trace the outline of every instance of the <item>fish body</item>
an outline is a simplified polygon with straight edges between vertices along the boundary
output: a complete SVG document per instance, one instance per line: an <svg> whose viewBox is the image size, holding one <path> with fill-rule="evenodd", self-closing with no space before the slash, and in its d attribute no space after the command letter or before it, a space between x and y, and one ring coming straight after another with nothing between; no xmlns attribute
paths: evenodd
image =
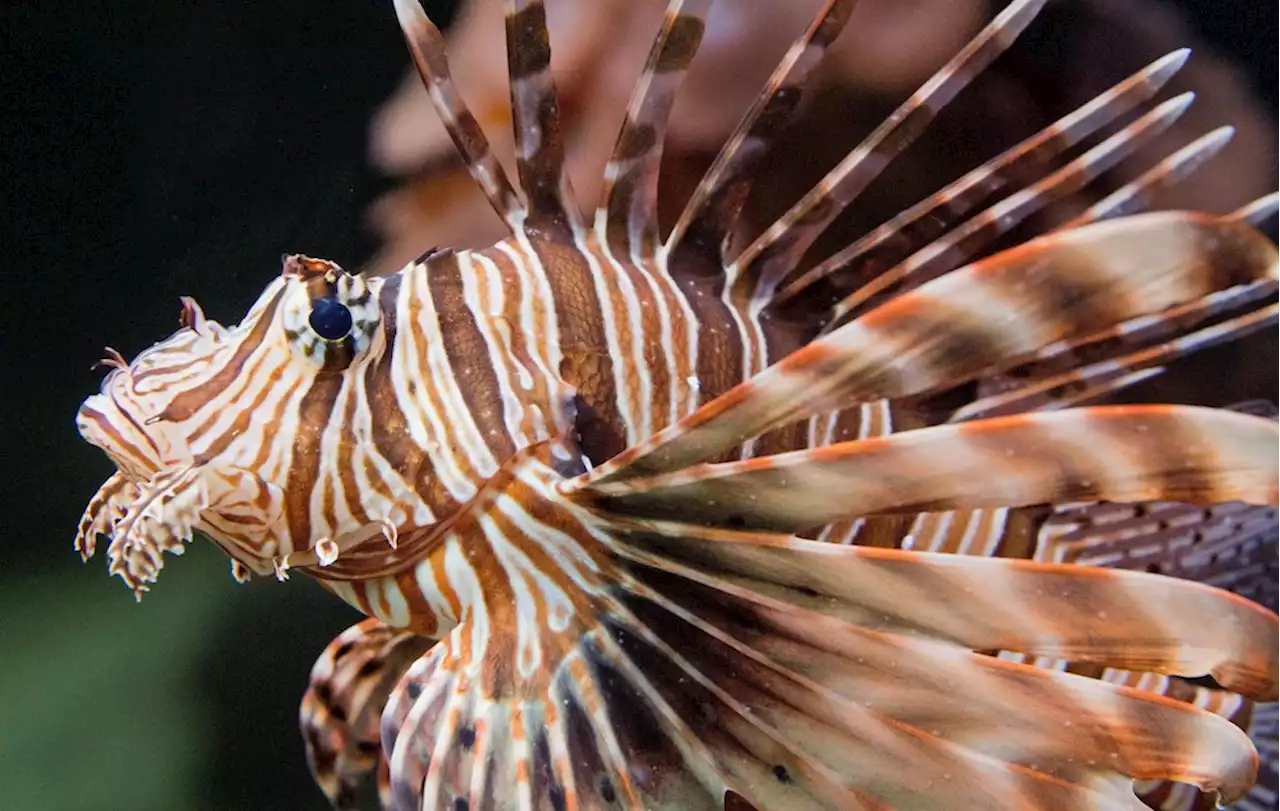
<svg viewBox="0 0 1280 811"><path fill-rule="evenodd" d="M984 251L1045 199L1082 186L1186 109L1187 96L1160 103L1025 189L1008 188L1023 168L1055 159L1154 95L1187 55L1171 54L813 268L800 265L817 236L898 151L1033 19L1041 2L1016 1L771 228L740 248L733 227L761 155L795 105L805 77L848 19L853 2L829 1L797 40L677 221L660 229L655 205L664 116L701 36L707 2L673 0L627 114L594 216L570 203L542 3L510 0L507 26L520 194L451 86L440 35L411 0L395 3L414 60L456 144L511 236L482 251L433 250L391 276L351 275L333 262L293 254L240 323L226 329L185 300L181 330L129 362L115 355L102 390L80 408L78 428L119 467L88 507L75 543L86 558L105 533L110 568L140 595L197 531L228 552L236 579L304 572L370 617L338 637L317 663L300 715L313 774L335 805L350 808L360 778L377 768L384 807L474 809L723 808L728 796L761 808L1140 808L1134 781L1177 781L1235 798L1252 785L1258 757L1244 732L1220 715L1171 698L1190 678L1211 677L1209 707L1241 707L1212 697L1276 698L1276 615L1249 601L1191 581L1061 562L1081 558L1052 521L1056 505L1159 502L1276 504L1275 420L1227 411L1169 406L1089 407L1183 354L1275 322L1276 248L1252 226L1276 210L1273 196L1226 215L1138 211L1151 189L1174 181L1226 142L1222 130L1193 143L1059 229L1002 252ZM1124 673L1166 679L1145 692Z"/></svg>

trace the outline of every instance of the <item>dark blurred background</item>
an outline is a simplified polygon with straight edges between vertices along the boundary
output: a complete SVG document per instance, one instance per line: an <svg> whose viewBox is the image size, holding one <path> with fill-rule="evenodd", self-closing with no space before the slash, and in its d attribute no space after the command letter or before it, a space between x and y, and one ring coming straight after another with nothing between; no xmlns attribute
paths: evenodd
<svg viewBox="0 0 1280 811"><path fill-rule="evenodd" d="M370 115L398 84L408 63L390 3L275 2L4 4L0 54L3 280L3 503L0 550L0 809L317 809L325 807L307 776L295 715L310 666L325 643L357 617L303 578L236 586L216 549L197 543L182 560L170 559L158 586L139 606L99 558L82 567L70 544L79 513L112 466L76 435L71 418L102 376L89 368L107 343L130 356L176 327L179 295L194 294L211 317L233 324L275 272L282 252L304 252L356 267L375 248L364 222L365 209L390 183L367 167L366 138ZM1198 33L1221 53L1236 59L1269 109L1276 110L1276 4L1182 0ZM435 20L448 23L453 2L425 3Z"/></svg>

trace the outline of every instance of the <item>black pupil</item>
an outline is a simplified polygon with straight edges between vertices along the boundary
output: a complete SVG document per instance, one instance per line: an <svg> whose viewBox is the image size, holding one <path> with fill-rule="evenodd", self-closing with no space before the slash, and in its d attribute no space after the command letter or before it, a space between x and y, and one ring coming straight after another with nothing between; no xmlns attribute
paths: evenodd
<svg viewBox="0 0 1280 811"><path fill-rule="evenodd" d="M351 331L353 324L352 316L348 308L336 300L329 298L313 299L313 307L309 318L309 322L314 331L323 339L329 341L337 341L346 337Z"/></svg>

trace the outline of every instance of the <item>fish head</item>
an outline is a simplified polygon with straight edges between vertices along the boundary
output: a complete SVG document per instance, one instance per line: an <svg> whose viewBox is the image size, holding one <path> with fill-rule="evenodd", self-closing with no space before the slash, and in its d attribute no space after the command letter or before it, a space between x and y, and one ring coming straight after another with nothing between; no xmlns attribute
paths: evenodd
<svg viewBox="0 0 1280 811"><path fill-rule="evenodd" d="M228 328L207 317L193 300L184 298L179 330L128 361L111 349L103 363L110 368L99 393L85 399L75 420L80 436L106 453L117 469L91 501L80 524L75 545L85 559L93 554L98 535L109 536L109 567L140 595L157 576L164 551L179 555L197 530L230 555L237 580L255 574L284 573L292 561L324 564L338 544L386 531L391 508L377 492L353 495L357 502L336 505L317 494L322 458L351 453L357 444L355 380L382 354L385 343L379 297L383 279L350 274L331 262L295 255L285 257L283 272L268 285L239 324Z"/></svg>

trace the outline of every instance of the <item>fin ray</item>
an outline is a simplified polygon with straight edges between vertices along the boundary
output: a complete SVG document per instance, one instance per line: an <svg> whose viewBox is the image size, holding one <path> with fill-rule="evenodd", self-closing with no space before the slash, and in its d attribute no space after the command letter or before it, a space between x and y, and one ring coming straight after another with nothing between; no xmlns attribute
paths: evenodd
<svg viewBox="0 0 1280 811"><path fill-rule="evenodd" d="M902 212L850 245L787 283L774 298L770 306L783 306L821 281L856 267L858 279L869 280L881 269L892 267L953 227L980 202L1051 161L1158 92L1185 62L1189 52L1185 49L1168 54L1012 148L970 172L928 198Z"/></svg>
<svg viewBox="0 0 1280 811"><path fill-rule="evenodd" d="M1079 676L1020 666L972 652L953 643L855 626L829 615L817 615L774 600L739 598L730 583L696 584L664 572L638 566L632 570L645 588L635 588L653 607L635 607L647 627L661 630L668 643L750 708L753 716L773 725L797 749L881 800L894 790L905 795L915 776L926 775L962 750L997 763L1015 764L1063 780L1082 772L1081 752L1089 751L1115 771L1147 779L1177 779L1203 784L1227 783L1233 795L1248 787L1254 766L1245 737L1237 727L1185 704ZM889 762L867 763L876 757L858 747L886 745L903 733L911 743L897 741L899 755L916 747L917 757L890 756ZM830 723L835 716L855 730L854 740L824 741L820 719ZM734 662L730 677L719 677L731 655ZM930 801L914 796L909 808ZM718 645L726 649L718 656L707 652ZM834 752L849 750L844 760Z"/></svg>
<svg viewBox="0 0 1280 811"><path fill-rule="evenodd" d="M724 261L742 207L751 189L754 171L798 107L805 83L827 49L842 32L858 0L826 0L809 27L793 43L696 187L665 242L665 251L672 252L693 244L710 253L718 260Z"/></svg>
<svg viewBox="0 0 1280 811"><path fill-rule="evenodd" d="M1234 135L1234 127L1221 127L1204 135L1171 154L1133 181L1111 193L1062 226L1063 230L1078 227L1088 223L1135 213L1146 208L1156 194L1171 187L1217 155L1230 141Z"/></svg>
<svg viewBox="0 0 1280 811"><path fill-rule="evenodd" d="M828 330L869 309L878 303L956 268L1039 209L1063 195L1075 192L1118 163L1140 146L1162 132L1181 116L1193 100L1193 94L1187 93L1167 101L1055 172L993 205L848 295L833 308Z"/></svg>
<svg viewBox="0 0 1280 811"><path fill-rule="evenodd" d="M812 342L678 422L602 464L573 486L581 488L609 480L672 471L714 458L750 438L818 413L878 399L903 397L956 386L1062 341L1104 330L1138 316L1153 314L1231 287L1277 277L1276 247L1258 232L1236 220L1181 212L1133 215L1042 237L937 278Z"/></svg>
<svg viewBox="0 0 1280 811"><path fill-rule="evenodd" d="M504 0L506 23L507 57L517 170L528 204L528 225L532 228L549 230L562 236L568 236L582 229L581 215L565 166L565 151L560 110L551 65L551 48L543 0Z"/></svg>
<svg viewBox="0 0 1280 811"><path fill-rule="evenodd" d="M459 94L450 74L443 36L423 11L418 0L395 0L396 13L414 62L432 104L473 179L509 230L514 233L524 219L525 209L478 123Z"/></svg>
<svg viewBox="0 0 1280 811"><path fill-rule="evenodd" d="M676 93L699 46L705 26L705 18L713 0L670 0L660 31L654 42L626 112L625 120L612 154L605 168L603 199L596 213L597 227L611 243L642 255L656 249L658 239L657 200L659 173L668 118Z"/></svg>
<svg viewBox="0 0 1280 811"><path fill-rule="evenodd" d="M923 132L938 112L1015 40L1043 7L1045 0L1015 0L1007 6L955 56L880 125L807 194L737 256L728 271L733 295L741 300L767 301L785 276L832 221L874 179L893 157L898 155Z"/></svg>
<svg viewBox="0 0 1280 811"><path fill-rule="evenodd" d="M613 512L668 518L694 514L707 524L798 532L844 519L879 514L1104 500L1119 501L1169 500L1204 503L1239 500L1259 504L1276 504L1280 480L1274 453L1279 438L1274 421L1216 409L1169 406L1110 406L1020 415L946 425L740 461L696 466L677 472L595 485L588 490Z"/></svg>
<svg viewBox="0 0 1280 811"><path fill-rule="evenodd" d="M782 535L734 531L671 522L617 518L611 526L628 543L619 550L630 560L752 602L794 606L875 631L946 641L972 651L1005 650L1127 669L1196 677L1211 673L1221 686L1258 700L1276 700L1278 654L1274 643L1258 648L1258 640L1275 640L1278 617L1252 602L1201 584L1140 572L970 556L834 545Z"/></svg>

